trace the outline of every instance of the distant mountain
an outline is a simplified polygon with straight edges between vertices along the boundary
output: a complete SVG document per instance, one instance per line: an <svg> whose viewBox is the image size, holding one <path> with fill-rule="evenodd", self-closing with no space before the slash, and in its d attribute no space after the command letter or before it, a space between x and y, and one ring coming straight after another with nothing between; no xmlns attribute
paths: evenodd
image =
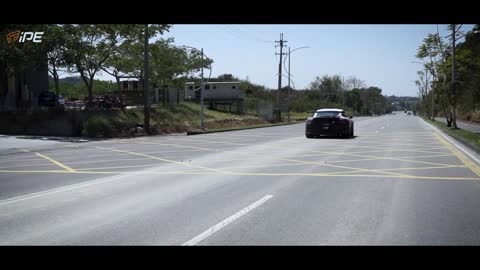
<svg viewBox="0 0 480 270"><path fill-rule="evenodd" d="M392 95L394 96L387 96L386 98L386 102L393 105L393 110L406 110L404 109L410 110L414 110L415 106L419 101L419 97L401 96L396 96Z"/></svg>
<svg viewBox="0 0 480 270"><path fill-rule="evenodd" d="M419 99L418 97L404 96L396 96L392 95L394 96L388 96L386 97L387 101L394 102L402 102L411 103L415 103L419 101Z"/></svg>
<svg viewBox="0 0 480 270"><path fill-rule="evenodd" d="M60 83L62 83L73 84L71 85L82 83L82 80L80 76L69 76L71 77L60 78ZM53 77L49 75L49 79L53 84Z"/></svg>

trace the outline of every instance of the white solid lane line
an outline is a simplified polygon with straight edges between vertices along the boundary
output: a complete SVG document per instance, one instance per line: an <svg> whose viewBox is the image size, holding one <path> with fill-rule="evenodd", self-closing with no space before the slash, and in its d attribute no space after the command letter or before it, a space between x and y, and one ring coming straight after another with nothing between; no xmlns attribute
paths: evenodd
<svg viewBox="0 0 480 270"><path fill-rule="evenodd" d="M0 206L30 199L47 195L49 195L65 191L69 191L77 189L86 187L97 184L111 181L116 180L120 178L124 178L128 176L133 176L142 172L143 171L139 171L131 173L124 173L118 172L121 174L112 176L101 178L69 185L51 189L19 196L5 199L0 201Z"/></svg>
<svg viewBox="0 0 480 270"><path fill-rule="evenodd" d="M198 243L221 229L250 211L259 206L265 202L273 197L273 195L268 195L243 209L231 216L222 221L210 228L205 231L199 235L181 245L183 246L192 246Z"/></svg>

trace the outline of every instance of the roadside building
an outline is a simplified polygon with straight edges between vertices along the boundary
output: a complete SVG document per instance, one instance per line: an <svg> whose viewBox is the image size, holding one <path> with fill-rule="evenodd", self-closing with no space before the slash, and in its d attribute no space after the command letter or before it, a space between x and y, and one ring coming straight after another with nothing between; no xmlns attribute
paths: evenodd
<svg viewBox="0 0 480 270"><path fill-rule="evenodd" d="M184 100L180 89L172 85L163 85L162 87L158 87L156 84L152 84L150 91L150 100L151 104L169 104L174 105ZM140 105L144 103L144 93L143 82L136 80L127 80L121 82L122 88L120 92L116 91L115 90L115 94L122 95L123 100L126 105Z"/></svg>
<svg viewBox="0 0 480 270"><path fill-rule="evenodd" d="M244 105L245 93L240 87L240 82L208 82L204 84L204 96L203 94L204 103L207 104L210 109L239 113L244 113ZM201 96L201 87L200 83L190 82L185 83L185 100L200 102Z"/></svg>

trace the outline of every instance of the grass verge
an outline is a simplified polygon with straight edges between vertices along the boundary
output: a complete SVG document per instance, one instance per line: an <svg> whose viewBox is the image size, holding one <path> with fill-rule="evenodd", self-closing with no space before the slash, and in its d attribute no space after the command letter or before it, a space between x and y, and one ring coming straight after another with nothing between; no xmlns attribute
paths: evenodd
<svg viewBox="0 0 480 270"><path fill-rule="evenodd" d="M462 129L453 129L448 127L445 123L437 121L433 121L429 119L423 119L427 122L435 126L443 131L449 135L463 142L476 150L480 152L480 134Z"/></svg>
<svg viewBox="0 0 480 270"><path fill-rule="evenodd" d="M151 114L150 129L153 135L161 134L191 132L196 133L205 133L200 130L200 105L193 103L184 102L176 106L157 106L151 108ZM108 116L98 115L89 118L83 125L83 135L90 137L101 137L105 138L118 137L126 137L144 135L143 126L143 110L140 108L134 108ZM244 129L264 127L288 124L284 122L272 124L253 115L245 114L239 115L204 109L204 121L207 132L215 132ZM296 122L294 117L291 122Z"/></svg>
<svg viewBox="0 0 480 270"><path fill-rule="evenodd" d="M201 131L188 132L187 135L192 135L208 133L220 132L233 131L238 130L251 129L267 127L282 126L286 125L297 124L301 122L293 122L293 121L290 123L283 123L285 122L279 123L275 123L263 124L255 125L237 126L229 128L219 128L207 129L209 130L203 132Z"/></svg>

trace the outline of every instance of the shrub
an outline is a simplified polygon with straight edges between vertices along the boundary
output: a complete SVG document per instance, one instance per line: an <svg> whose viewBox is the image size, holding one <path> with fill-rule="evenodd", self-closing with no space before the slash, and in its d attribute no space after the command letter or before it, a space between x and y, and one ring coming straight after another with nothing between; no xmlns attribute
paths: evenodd
<svg viewBox="0 0 480 270"><path fill-rule="evenodd" d="M84 135L90 137L111 137L115 135L116 133L115 129L108 119L104 117L98 116L93 116L88 119L84 124L83 136Z"/></svg>

